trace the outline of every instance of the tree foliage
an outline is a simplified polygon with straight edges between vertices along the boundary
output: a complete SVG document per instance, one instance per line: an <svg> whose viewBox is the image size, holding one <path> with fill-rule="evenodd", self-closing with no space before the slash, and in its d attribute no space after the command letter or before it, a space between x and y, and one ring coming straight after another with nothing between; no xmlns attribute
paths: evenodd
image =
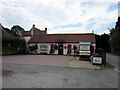
<svg viewBox="0 0 120 90"><path fill-rule="evenodd" d="M120 27L120 17L118 17L118 21L116 23L115 28L116 28Z"/></svg>
<svg viewBox="0 0 120 90"><path fill-rule="evenodd" d="M115 28L109 29L110 31L110 43L111 49L111 53L118 55L120 55L120 17L118 17L118 21L116 23Z"/></svg>
<svg viewBox="0 0 120 90"><path fill-rule="evenodd" d="M110 50L110 46L109 42L110 36L108 34L96 35L98 34L95 35L96 41L96 46L97 50L99 47L103 48L106 52L110 52L111 48Z"/></svg>
<svg viewBox="0 0 120 90"><path fill-rule="evenodd" d="M30 51L36 51L38 48L37 43L36 45L30 46L29 47Z"/></svg>
<svg viewBox="0 0 120 90"><path fill-rule="evenodd" d="M120 55L120 27L116 27L118 28L112 28L110 31L110 41L111 51L113 54Z"/></svg>
<svg viewBox="0 0 120 90"><path fill-rule="evenodd" d="M24 38L20 37L17 37L21 35L20 34L23 30L24 32L24 29L18 25L16 25L12 27L11 30L7 28L4 28L2 25L2 30L3 28L6 33L1 36L2 40L1 38L2 42L2 55L11 54L19 54L27 52L26 51L26 43Z"/></svg>
<svg viewBox="0 0 120 90"><path fill-rule="evenodd" d="M18 25L14 25L11 29L12 32L14 32L13 35L16 36L20 36L20 32L23 32L25 30L23 28Z"/></svg>
<svg viewBox="0 0 120 90"><path fill-rule="evenodd" d="M26 43L24 39L19 37L17 37L7 34L3 35L2 36L2 49L3 55L6 54L17 54L24 53L26 50Z"/></svg>

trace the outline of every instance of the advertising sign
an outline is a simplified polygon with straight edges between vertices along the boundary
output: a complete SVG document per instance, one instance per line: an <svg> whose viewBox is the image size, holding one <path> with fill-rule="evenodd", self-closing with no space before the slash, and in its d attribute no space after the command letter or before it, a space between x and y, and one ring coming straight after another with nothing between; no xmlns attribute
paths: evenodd
<svg viewBox="0 0 120 90"><path fill-rule="evenodd" d="M78 43L80 44L80 49L79 47L80 51L79 50L80 54L81 55L90 55L90 44L92 43L88 42L82 42Z"/></svg>
<svg viewBox="0 0 120 90"><path fill-rule="evenodd" d="M90 45L80 45L80 51L85 51L83 50L89 51L90 49Z"/></svg>
<svg viewBox="0 0 120 90"><path fill-rule="evenodd" d="M48 50L48 46L46 45L40 45L40 50L43 51L47 51Z"/></svg>

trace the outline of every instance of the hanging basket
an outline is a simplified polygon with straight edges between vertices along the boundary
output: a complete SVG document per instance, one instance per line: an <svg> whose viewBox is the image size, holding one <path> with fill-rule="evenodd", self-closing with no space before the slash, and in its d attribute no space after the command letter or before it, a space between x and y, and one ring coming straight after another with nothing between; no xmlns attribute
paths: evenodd
<svg viewBox="0 0 120 90"><path fill-rule="evenodd" d="M67 46L64 46L64 49L67 49Z"/></svg>
<svg viewBox="0 0 120 90"><path fill-rule="evenodd" d="M67 47L69 49L71 49L72 45L68 44Z"/></svg>

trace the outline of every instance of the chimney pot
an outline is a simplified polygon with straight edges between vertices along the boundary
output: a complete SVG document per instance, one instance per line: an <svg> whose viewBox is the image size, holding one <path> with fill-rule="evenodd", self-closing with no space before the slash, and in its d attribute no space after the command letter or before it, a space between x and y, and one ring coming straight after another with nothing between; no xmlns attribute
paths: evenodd
<svg viewBox="0 0 120 90"><path fill-rule="evenodd" d="M35 24L33 24L34 29L35 28Z"/></svg>
<svg viewBox="0 0 120 90"><path fill-rule="evenodd" d="M45 31L47 34L47 28L45 26Z"/></svg>

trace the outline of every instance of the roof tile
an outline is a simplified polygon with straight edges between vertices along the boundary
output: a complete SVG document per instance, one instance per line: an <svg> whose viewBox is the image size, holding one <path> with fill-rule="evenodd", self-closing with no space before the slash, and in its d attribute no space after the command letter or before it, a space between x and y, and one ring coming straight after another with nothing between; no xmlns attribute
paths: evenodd
<svg viewBox="0 0 120 90"><path fill-rule="evenodd" d="M31 38L29 42L31 43L34 42L40 42L38 43L46 42L44 43L52 42L56 42L58 40L62 40L67 43L68 42L74 43L77 42L95 42L95 37L93 33L84 33L82 34L47 34L39 35L35 35Z"/></svg>

